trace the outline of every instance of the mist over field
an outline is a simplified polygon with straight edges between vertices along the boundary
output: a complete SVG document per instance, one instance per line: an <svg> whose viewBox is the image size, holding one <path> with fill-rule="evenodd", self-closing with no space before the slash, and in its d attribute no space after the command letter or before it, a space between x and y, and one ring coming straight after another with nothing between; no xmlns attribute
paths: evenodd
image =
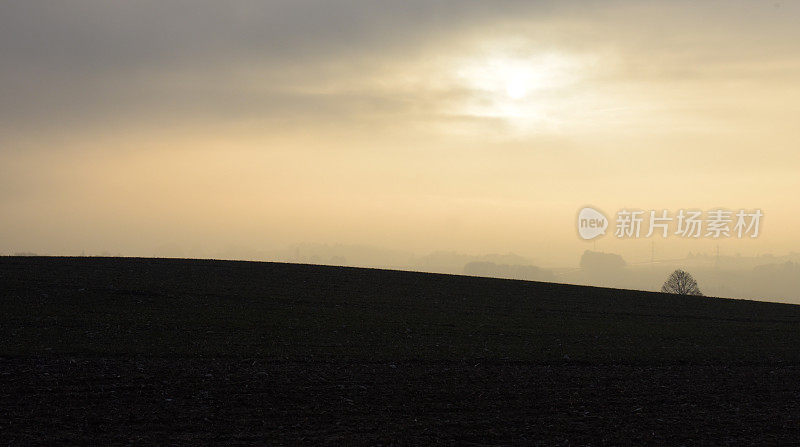
<svg viewBox="0 0 800 447"><path fill-rule="evenodd" d="M473 255L450 251L440 251L419 255L409 251L393 250L370 246L355 246L316 244L297 244L280 250L261 251L240 247L230 247L226 250L212 253L185 251L176 246L163 246L156 249L154 254L166 257L210 257L216 259L255 260L397 269L438 273L459 274L644 290L657 292L669 274L676 269L685 269L696 277L704 294L712 296L753 299L794 303L800 303L800 253L792 252L782 256L767 254L749 257L738 253L734 255L718 255L714 253L688 253L684 257L672 259L656 258L654 250L652 259L625 259L619 254L595 251L590 248L576 255L575 262L558 265L544 257L526 257L514 253Z"/></svg>

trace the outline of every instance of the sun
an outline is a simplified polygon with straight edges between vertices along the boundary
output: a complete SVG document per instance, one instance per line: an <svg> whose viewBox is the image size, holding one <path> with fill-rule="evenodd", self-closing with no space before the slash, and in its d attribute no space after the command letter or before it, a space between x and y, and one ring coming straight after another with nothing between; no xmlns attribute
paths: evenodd
<svg viewBox="0 0 800 447"><path fill-rule="evenodd" d="M528 81L523 75L511 75L505 82L505 87L506 93L508 97L514 100L518 100L522 99L526 97L530 86L527 85Z"/></svg>

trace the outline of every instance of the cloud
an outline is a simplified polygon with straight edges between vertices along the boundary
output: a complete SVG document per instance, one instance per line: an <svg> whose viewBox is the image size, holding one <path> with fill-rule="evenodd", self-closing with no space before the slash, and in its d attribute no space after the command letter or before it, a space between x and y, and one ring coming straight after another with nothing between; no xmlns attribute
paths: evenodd
<svg viewBox="0 0 800 447"><path fill-rule="evenodd" d="M799 35L791 19L793 5L782 5L780 10L751 2L729 2L698 5L685 2L528 2L347 0L343 1L157 1L109 2L78 0L61 2L5 2L0 8L0 96L5 101L0 113L6 132L22 132L115 126L143 127L167 123L251 120L265 125L330 120L367 120L382 116L394 120L399 116L454 119L451 104L466 94L459 86L436 82L449 58L461 53L489 51L496 40L518 40L521 48L601 53L613 58L617 71L605 71L611 82L652 81L730 76L763 78L765 72L789 78L799 71L794 58Z"/></svg>

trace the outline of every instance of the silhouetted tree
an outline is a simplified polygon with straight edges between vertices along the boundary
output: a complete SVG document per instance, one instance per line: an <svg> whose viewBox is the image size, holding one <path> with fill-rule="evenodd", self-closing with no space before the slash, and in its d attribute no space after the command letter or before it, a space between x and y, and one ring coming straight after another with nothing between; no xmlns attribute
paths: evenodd
<svg viewBox="0 0 800 447"><path fill-rule="evenodd" d="M661 289L662 292L675 294L688 295L702 296L702 294L695 279L686 271L678 269L673 272L666 280Z"/></svg>

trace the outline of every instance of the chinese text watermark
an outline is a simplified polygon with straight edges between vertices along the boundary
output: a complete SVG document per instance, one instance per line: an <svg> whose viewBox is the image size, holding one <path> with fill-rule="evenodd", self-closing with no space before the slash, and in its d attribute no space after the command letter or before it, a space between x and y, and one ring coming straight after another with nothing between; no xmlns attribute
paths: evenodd
<svg viewBox="0 0 800 447"><path fill-rule="evenodd" d="M761 219L764 215L760 209L747 210L743 209L735 211L720 208L704 211L693 209L680 209L675 214L666 209L645 211L622 209L617 212L614 227L614 235L618 238L647 238L658 236L665 238L672 236L684 238L709 238L714 239L735 237L740 238L755 238L759 236ZM585 207L578 212L578 233L584 239L589 240L604 234L611 224L603 213L590 207Z"/></svg>

